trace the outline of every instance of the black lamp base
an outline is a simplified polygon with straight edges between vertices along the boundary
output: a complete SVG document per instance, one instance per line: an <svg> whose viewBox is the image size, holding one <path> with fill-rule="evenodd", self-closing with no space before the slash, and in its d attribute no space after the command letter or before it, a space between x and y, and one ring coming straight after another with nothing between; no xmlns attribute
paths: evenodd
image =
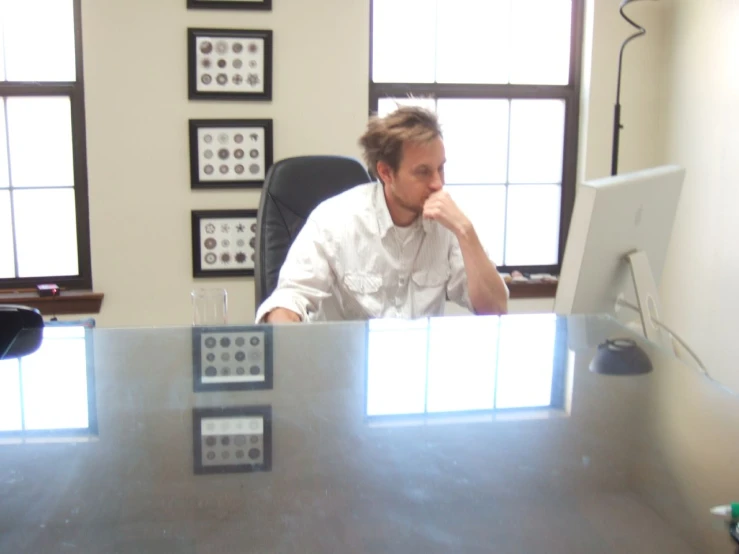
<svg viewBox="0 0 739 554"><path fill-rule="evenodd" d="M654 369L646 352L631 339L613 339L599 345L597 353L591 361L589 367L592 372L605 375L640 375L649 373Z"/></svg>

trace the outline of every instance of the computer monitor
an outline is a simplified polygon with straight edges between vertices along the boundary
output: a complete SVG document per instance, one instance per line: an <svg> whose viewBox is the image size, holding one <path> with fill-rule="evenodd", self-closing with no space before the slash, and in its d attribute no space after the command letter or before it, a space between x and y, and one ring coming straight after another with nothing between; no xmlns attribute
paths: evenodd
<svg viewBox="0 0 739 554"><path fill-rule="evenodd" d="M644 335L649 339L672 348L671 338L658 326L660 305L657 286L661 278L686 170L677 166L663 166L650 169L583 182L578 189L555 300L555 312L559 314L611 314L624 323L638 314Z"/></svg>

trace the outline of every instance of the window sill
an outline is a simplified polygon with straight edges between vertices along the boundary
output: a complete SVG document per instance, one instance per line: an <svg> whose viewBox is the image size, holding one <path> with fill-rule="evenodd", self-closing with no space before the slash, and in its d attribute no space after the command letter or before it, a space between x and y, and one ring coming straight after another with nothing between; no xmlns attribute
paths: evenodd
<svg viewBox="0 0 739 554"><path fill-rule="evenodd" d="M101 305L105 294L90 291L78 290L68 290L55 297L39 297L37 293L25 291L16 291L0 292L0 304L19 304L37 309L45 316L91 314L100 314Z"/></svg>
<svg viewBox="0 0 739 554"><path fill-rule="evenodd" d="M547 281L527 281L523 282L518 282L508 283L511 299L524 299L547 298L554 298L557 290L557 282Z"/></svg>
<svg viewBox="0 0 739 554"><path fill-rule="evenodd" d="M63 291L61 295L56 297L39 297L36 293L23 291L15 292L0 292L0 304L18 304L28 306L39 310L44 316L65 315L99 314L104 297L104 293L97 293L90 291L73 291ZM538 282L522 282L508 283L511 299L555 298L557 287L557 282Z"/></svg>

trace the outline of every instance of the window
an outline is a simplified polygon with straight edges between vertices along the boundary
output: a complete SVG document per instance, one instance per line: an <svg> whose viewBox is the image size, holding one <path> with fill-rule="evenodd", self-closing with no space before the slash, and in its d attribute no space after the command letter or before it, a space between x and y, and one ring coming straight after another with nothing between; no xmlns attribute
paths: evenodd
<svg viewBox="0 0 739 554"><path fill-rule="evenodd" d="M80 25L80 0L4 0L0 5L0 288L23 288L43 282L52 282L67 288L92 288L85 147L85 126Z"/></svg>
<svg viewBox="0 0 739 554"><path fill-rule="evenodd" d="M486 249L502 271L517 269L527 272L559 272L575 191L583 17L583 0L371 0L370 112L384 115L404 104L420 105L436 111L442 124L447 155L446 180L448 191L473 222Z"/></svg>

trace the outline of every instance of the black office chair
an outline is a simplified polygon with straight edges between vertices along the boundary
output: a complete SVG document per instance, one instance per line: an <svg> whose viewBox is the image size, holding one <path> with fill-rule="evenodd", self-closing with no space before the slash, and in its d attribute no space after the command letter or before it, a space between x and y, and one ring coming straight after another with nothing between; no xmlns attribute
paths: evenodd
<svg viewBox="0 0 739 554"><path fill-rule="evenodd" d="M273 292L277 285L280 271L292 243L302 228L311 212L323 201L355 186L373 181L364 167L357 159L340 156L302 156L282 160L274 164L267 173L263 187L258 214L256 238L255 267L255 299L257 308Z"/></svg>
<svg viewBox="0 0 739 554"><path fill-rule="evenodd" d="M0 305L0 360L18 358L35 352L42 344L44 323L41 313L33 308L17 305Z"/></svg>

